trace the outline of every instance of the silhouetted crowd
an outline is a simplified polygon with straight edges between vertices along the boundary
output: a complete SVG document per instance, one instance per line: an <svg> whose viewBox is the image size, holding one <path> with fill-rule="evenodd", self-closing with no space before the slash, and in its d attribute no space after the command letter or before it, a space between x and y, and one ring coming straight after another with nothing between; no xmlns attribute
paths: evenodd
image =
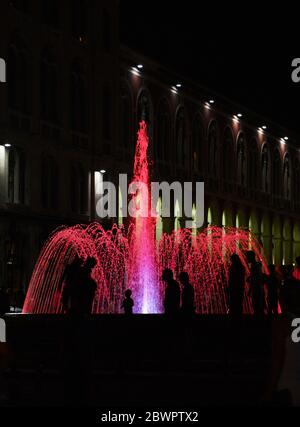
<svg viewBox="0 0 300 427"><path fill-rule="evenodd" d="M300 306L300 257L296 257L296 268L292 265L283 265L279 268L274 265L269 265L268 269L268 273L263 273L261 263L257 260L254 251L247 251L246 258L249 268L249 275L246 279L246 269L240 257L236 254L231 255L231 264L229 270L229 281L228 285L229 303L229 314L234 315L242 315L245 289L245 284L248 283L249 287L248 296L251 298L253 310L255 315L260 316L267 313L277 315L279 311L279 307L284 310L290 309L291 304Z"/></svg>
<svg viewBox="0 0 300 427"><path fill-rule="evenodd" d="M229 314L236 317L242 315L244 306L246 287L248 296L251 301L254 314L260 316L267 313L277 315L280 308L285 311L289 305L300 306L300 257L296 257L296 265L268 266L268 273L263 273L261 262L257 260L254 251L248 251L242 259L238 254L231 255L230 260L228 280L228 298ZM92 272L97 263L94 258L89 257L84 261L77 256L67 267L62 278L63 289L61 301L64 313L73 314L91 314L97 286L95 281L92 277ZM166 314L170 315L178 313L191 314L195 313L195 302L194 289L187 272L181 272L178 277L179 283L174 279L173 272L169 269L164 269L162 275L162 280L165 284L164 310ZM127 288L121 308L127 316L134 313L134 297L131 290ZM0 289L0 316L10 311L10 301L9 290ZM250 271L247 276L246 270Z"/></svg>
<svg viewBox="0 0 300 427"><path fill-rule="evenodd" d="M252 251L247 251L245 255L245 261L237 254L231 255L230 260L228 280L228 312L232 317L242 316L245 299L246 284L248 284L247 289L247 294L251 302L254 315L261 316L265 314L276 315L281 311L291 309L291 305L300 307L300 257L296 257L296 268L292 265L283 265L279 268L274 265L268 265L268 273L264 273L261 262L257 260L255 253ZM181 272L178 277L180 284L175 280L172 270L168 269L164 269L162 275L162 281L166 284L164 302L164 310L166 315L173 315L177 313L190 314L196 313L195 304L194 288L190 282L188 272ZM134 303L131 290L126 290L125 297L122 306L125 314L133 314Z"/></svg>
<svg viewBox="0 0 300 427"><path fill-rule="evenodd" d="M90 257L84 262L78 257L77 257L67 266L62 279L64 285L62 293L62 304L64 313L72 315L86 315L92 313L92 308L97 286L95 281L92 277L92 271L96 264L96 260ZM190 283L188 274L182 271L179 275L180 286L178 282L174 280L173 273L170 269L165 269L162 275L162 279L166 284L164 303L165 313L169 315L178 313L191 314L195 313L194 292L194 288ZM132 297L132 291L128 288L125 292L125 297L121 306L125 314L129 315L133 314L134 301Z"/></svg>

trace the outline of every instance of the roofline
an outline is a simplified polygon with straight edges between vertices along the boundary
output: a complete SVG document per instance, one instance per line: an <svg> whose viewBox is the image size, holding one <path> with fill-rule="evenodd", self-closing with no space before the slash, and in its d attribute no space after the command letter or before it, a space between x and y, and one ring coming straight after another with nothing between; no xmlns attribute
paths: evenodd
<svg viewBox="0 0 300 427"><path fill-rule="evenodd" d="M256 127L252 122L252 120L247 121L247 118L242 119L252 127L258 128L263 125L267 125L268 129L264 132L274 139L280 141L284 136L289 136L289 141L285 142L287 146L291 146L295 149L300 149L300 134L287 128L275 122L271 119L263 115L259 114L248 108L209 88L202 85L194 80L183 75L158 62L158 61L146 56L127 46L121 44L120 51L124 56L132 58L133 62L146 64L146 68L160 73L164 73L170 76L170 81L178 82L182 83L184 92L184 87L189 87L192 89L193 87L203 93L207 101L211 98L214 98L218 105L224 106L225 109L230 109L233 111L227 114L231 115L239 112L250 115L248 116L257 121ZM269 129L271 126L272 130Z"/></svg>

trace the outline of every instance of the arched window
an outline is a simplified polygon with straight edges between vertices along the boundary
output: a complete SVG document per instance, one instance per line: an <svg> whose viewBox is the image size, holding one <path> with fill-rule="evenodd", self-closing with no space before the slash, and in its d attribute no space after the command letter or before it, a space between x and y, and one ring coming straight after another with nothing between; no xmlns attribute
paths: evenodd
<svg viewBox="0 0 300 427"><path fill-rule="evenodd" d="M70 100L71 122L71 128L84 133L87 132L88 124L88 107L87 84L86 77L82 66L78 63L73 63L71 70L71 89Z"/></svg>
<svg viewBox="0 0 300 427"><path fill-rule="evenodd" d="M237 144L237 183L243 187L247 186L247 155L245 139L243 134L240 134Z"/></svg>
<svg viewBox="0 0 300 427"><path fill-rule="evenodd" d="M258 154L257 145L256 140L252 140L249 146L249 151L248 149L249 154L248 171L248 178L249 186L251 190L256 190L257 188L257 174Z"/></svg>
<svg viewBox="0 0 300 427"><path fill-rule="evenodd" d="M263 147L262 151L261 160L261 173L262 183L261 187L263 192L268 193L270 192L270 163L269 152L267 144L266 143Z"/></svg>
<svg viewBox="0 0 300 427"><path fill-rule="evenodd" d="M223 152L223 177L224 181L228 182L232 181L234 169L234 155L233 157L234 151L234 145L233 138L231 130L228 127L225 131L224 139Z"/></svg>
<svg viewBox="0 0 300 427"><path fill-rule="evenodd" d="M207 217L207 226L211 226L213 225L212 212L211 208L208 208Z"/></svg>
<svg viewBox="0 0 300 427"><path fill-rule="evenodd" d="M72 34L74 38L81 42L85 42L87 38L87 4L86 0L70 0L70 10L72 11L71 16L71 26Z"/></svg>
<svg viewBox="0 0 300 427"><path fill-rule="evenodd" d="M80 164L72 165L71 174L71 188L70 186L71 204L72 212L78 214L83 214L83 215L87 213L87 204L88 184L87 175L83 168Z"/></svg>
<svg viewBox="0 0 300 427"><path fill-rule="evenodd" d="M25 44L18 33L11 41L8 49L7 62L7 73L8 95L8 104L11 109L27 114L31 111L31 106L30 104L32 64L31 57Z"/></svg>
<svg viewBox="0 0 300 427"><path fill-rule="evenodd" d="M126 87L122 86L121 88L120 105L120 145L125 148L129 148L132 142L131 135L132 108L132 104L130 95L129 91Z"/></svg>
<svg viewBox="0 0 300 427"><path fill-rule="evenodd" d="M26 160L25 153L21 150L11 148L9 152L8 159L8 202L14 204L16 203L25 204L26 194L25 196L26 182Z"/></svg>
<svg viewBox="0 0 300 427"><path fill-rule="evenodd" d="M169 161L169 153L170 131L170 120L169 109L166 101L164 99L159 106L158 115L157 132L157 136L156 153L159 160L165 161Z"/></svg>
<svg viewBox="0 0 300 427"><path fill-rule="evenodd" d="M284 159L283 174L283 181L284 199L286 200L290 200L291 198L291 170L290 159L289 154L286 154Z"/></svg>
<svg viewBox="0 0 300 427"><path fill-rule="evenodd" d="M185 149L186 129L185 120L184 109L180 108L177 114L176 119L176 165L179 167L184 167L186 159L185 156Z"/></svg>
<svg viewBox="0 0 300 427"><path fill-rule="evenodd" d="M42 204L44 208L49 209L53 209L57 208L58 204L59 192L59 184L58 167L53 157L49 156L43 157L41 167L42 165L41 194Z"/></svg>
<svg viewBox="0 0 300 427"><path fill-rule="evenodd" d="M281 177L282 179L281 163L280 154L277 148L274 152L273 163L273 180L272 178L273 186L273 195L278 198L281 194Z"/></svg>
<svg viewBox="0 0 300 427"><path fill-rule="evenodd" d="M151 141L152 141L153 131L153 111L152 104L149 93L145 90L140 93L138 100L137 107L137 130L139 127L139 122L143 120L144 121L145 121L148 127L148 133L150 140Z"/></svg>
<svg viewBox="0 0 300 427"><path fill-rule="evenodd" d="M150 101L148 94L144 91L140 94L138 102L138 121L139 123L142 119L143 120L149 125L149 124L152 120L151 119L151 114L152 116Z"/></svg>
<svg viewBox="0 0 300 427"><path fill-rule="evenodd" d="M59 95L58 65L56 61L52 50L47 48L43 51L41 59L41 70L40 91L41 111L41 115L43 119L49 122L54 123L58 123L59 113L59 101L58 103Z"/></svg>
<svg viewBox="0 0 300 427"><path fill-rule="evenodd" d="M192 138L193 160L193 167L194 171L202 171L203 164L202 160L203 144L203 134L204 134L200 116L197 116L194 121L193 125L192 134Z"/></svg>
<svg viewBox="0 0 300 427"><path fill-rule="evenodd" d="M218 158L218 146L217 131L217 127L216 122L212 122L209 128L208 135L208 171L210 176L214 178L217 178Z"/></svg>

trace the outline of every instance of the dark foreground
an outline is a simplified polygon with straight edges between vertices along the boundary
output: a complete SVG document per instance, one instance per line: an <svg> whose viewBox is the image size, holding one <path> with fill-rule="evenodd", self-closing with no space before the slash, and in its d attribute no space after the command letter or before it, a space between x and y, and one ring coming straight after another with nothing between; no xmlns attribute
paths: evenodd
<svg viewBox="0 0 300 427"><path fill-rule="evenodd" d="M76 331L75 343L70 344L69 339L73 327L65 316L10 315L6 317L7 327L7 338L12 354L0 384L0 394L4 391L5 398L0 401L0 406L52 406L76 403L102 407L140 407L155 408L162 407L187 408L220 405L258 405L265 385L270 355L270 322L267 318L259 320L250 316L234 323L226 316L198 316L187 322L182 319L170 319L157 315L137 315L130 318L115 315L92 316L84 321Z"/></svg>

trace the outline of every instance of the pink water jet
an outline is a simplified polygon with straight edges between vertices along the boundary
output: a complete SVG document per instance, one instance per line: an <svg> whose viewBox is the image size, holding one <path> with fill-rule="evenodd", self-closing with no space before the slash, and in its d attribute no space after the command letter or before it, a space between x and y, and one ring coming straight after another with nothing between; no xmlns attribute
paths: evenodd
<svg viewBox="0 0 300 427"><path fill-rule="evenodd" d="M93 313L120 313L125 289L131 288L135 302L134 313L161 313L163 309L164 285L161 280L161 276L163 268L172 268L176 278L181 271L187 272L195 289L195 301L197 313L210 314L226 314L228 309L227 285L229 274L229 259L232 253L239 254L249 274L248 268L244 255L248 249L254 250L258 259L262 261L263 271L267 269L261 246L250 231L237 228L209 227L194 236L191 230L183 229L169 234L163 234L159 241L155 240L156 219L149 215L145 217L139 213L142 193L138 191L131 197L136 209L136 218L132 220L128 229L114 225L111 230L105 231L99 223L69 227L61 227L51 234L41 251L33 272L22 313L48 313L57 314L62 312L61 298L63 287L63 273L76 254L84 260L91 255L98 261L93 271L93 276L97 283L97 290L93 305ZM133 182L144 183L148 189L150 185L148 156L147 155L149 142L146 124L142 122L139 129L135 157ZM252 313L251 301L245 291L244 313ZM146 196L150 208L150 192Z"/></svg>

